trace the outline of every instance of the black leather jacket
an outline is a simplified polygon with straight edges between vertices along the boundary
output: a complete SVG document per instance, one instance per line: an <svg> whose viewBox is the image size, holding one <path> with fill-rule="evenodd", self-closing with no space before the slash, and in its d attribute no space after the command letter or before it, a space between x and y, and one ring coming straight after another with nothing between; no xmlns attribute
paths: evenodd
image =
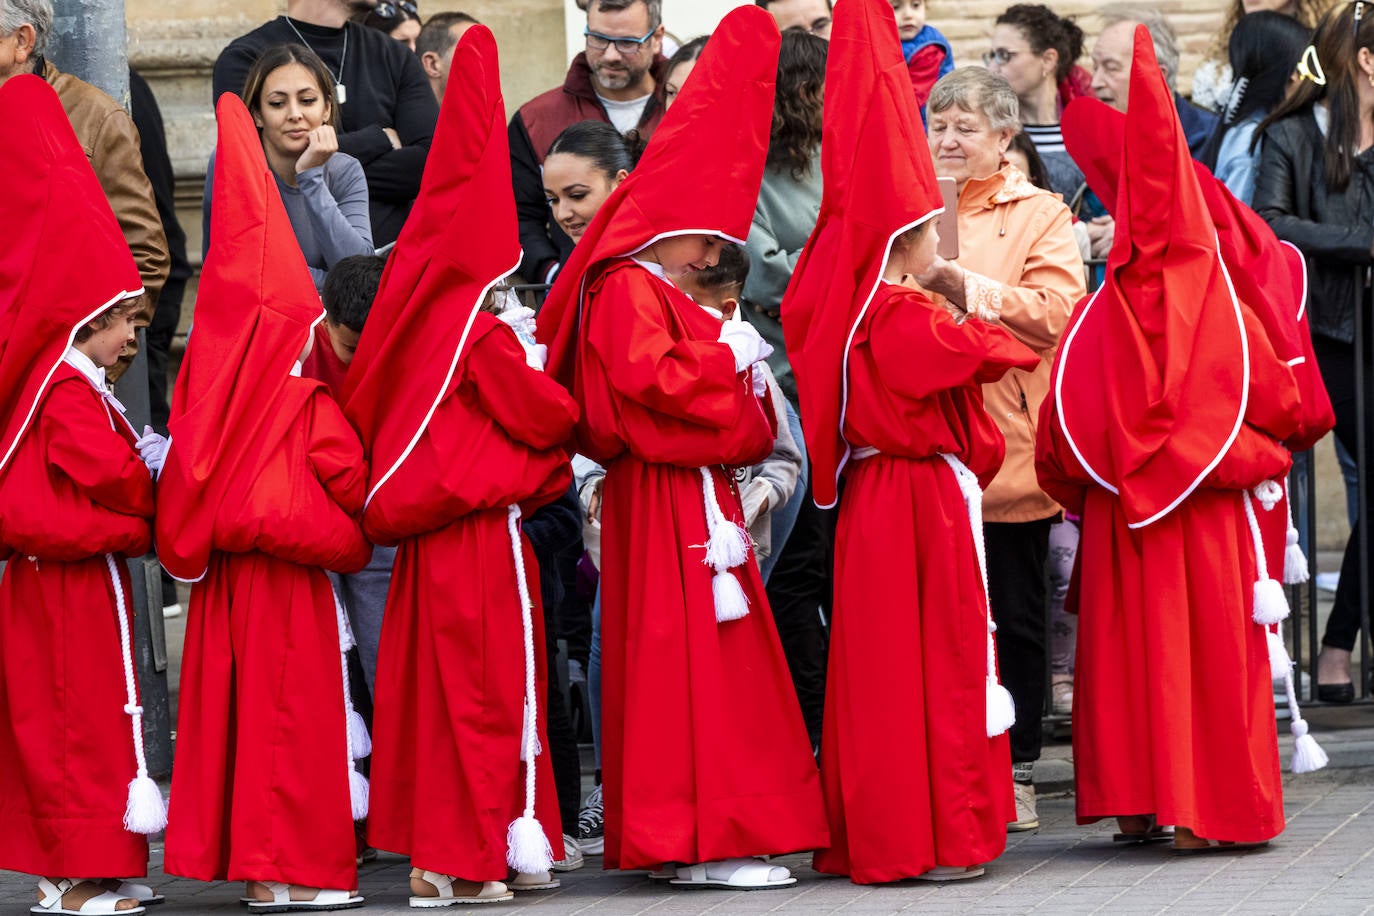
<svg viewBox="0 0 1374 916"><path fill-rule="evenodd" d="M1355 304L1358 287L1368 308L1369 290L1362 282L1357 288L1357 272L1374 261L1374 148L1357 155L1351 182L1343 193L1329 193L1325 182L1322 152L1327 141L1309 108L1272 123L1264 135L1252 206L1267 221L1279 238L1293 243L1307 257L1309 280L1309 322L1314 334L1353 344Z"/></svg>

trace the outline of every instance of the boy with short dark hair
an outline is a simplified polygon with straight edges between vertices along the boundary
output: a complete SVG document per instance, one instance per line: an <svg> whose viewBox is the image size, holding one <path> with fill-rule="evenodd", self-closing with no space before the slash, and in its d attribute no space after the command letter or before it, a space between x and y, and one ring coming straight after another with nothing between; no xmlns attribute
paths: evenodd
<svg viewBox="0 0 1374 916"><path fill-rule="evenodd" d="M322 292L325 317L315 329L313 350L301 366L303 376L324 381L337 401L341 399L344 381L364 325L375 298L386 263L386 258L374 255L355 255L340 259L328 273Z"/></svg>

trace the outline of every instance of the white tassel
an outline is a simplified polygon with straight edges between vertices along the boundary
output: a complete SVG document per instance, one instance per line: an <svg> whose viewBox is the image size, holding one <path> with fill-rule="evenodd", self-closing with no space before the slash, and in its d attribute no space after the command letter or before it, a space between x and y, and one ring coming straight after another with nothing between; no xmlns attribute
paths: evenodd
<svg viewBox="0 0 1374 916"><path fill-rule="evenodd" d="M350 710L349 735L350 745L353 759L358 760L370 756L372 749L372 743L364 719L355 709Z"/></svg>
<svg viewBox="0 0 1374 916"><path fill-rule="evenodd" d="M1281 681L1290 675L1293 664L1284 644L1282 636L1274 630L1266 628L1266 635L1268 647L1268 654L1272 680Z"/></svg>
<svg viewBox="0 0 1374 916"><path fill-rule="evenodd" d="M1291 771L1296 774L1312 772L1325 767L1329 762L1328 756L1309 732L1308 723L1301 718L1293 718L1290 729L1295 737L1294 752L1291 765Z"/></svg>
<svg viewBox="0 0 1374 916"><path fill-rule="evenodd" d="M1265 551L1250 492L1242 491L1243 507L1251 534L1257 570L1257 579L1254 585L1252 614L1254 622L1265 626L1281 622L1289 616L1290 609L1281 583L1269 576ZM1277 487L1272 481L1265 481L1272 486ZM1265 487L1261 484L1257 491ZM1266 495L1272 495L1266 489Z"/></svg>
<svg viewBox="0 0 1374 916"><path fill-rule="evenodd" d="M507 864L519 874L536 874L550 870L553 862L552 850L542 827L537 819L528 813L513 821L508 830L508 843Z"/></svg>
<svg viewBox="0 0 1374 916"><path fill-rule="evenodd" d="M737 579L728 571L746 563L749 558L750 541L747 531L725 515L716 496L714 478L709 467L700 467L703 484L703 501L709 537L705 546L704 563L714 571L712 586L717 622L722 623L740 619L749 614L748 601Z"/></svg>
<svg viewBox="0 0 1374 916"><path fill-rule="evenodd" d="M531 736L532 719L529 707L526 705L523 719L520 758L521 762L527 762L527 750L532 744L533 754L536 758L543 753L542 745L539 740L537 731Z"/></svg>
<svg viewBox="0 0 1374 916"><path fill-rule="evenodd" d="M138 775L130 782L123 824L127 831L144 835L154 834L164 829L167 822L167 809L160 790L155 781L146 775Z"/></svg>
<svg viewBox="0 0 1374 916"><path fill-rule="evenodd" d="M991 738L1006 732L1015 722L1015 708L1013 699L1009 691L994 678L990 676L987 680L986 707L987 737Z"/></svg>
<svg viewBox="0 0 1374 916"><path fill-rule="evenodd" d="M1308 560L1299 544L1299 533L1293 521L1291 499L1288 498L1288 484L1285 479L1284 488L1287 516L1286 544L1284 558L1283 580L1285 584L1294 585L1308 583L1310 576Z"/></svg>
<svg viewBox="0 0 1374 916"><path fill-rule="evenodd" d="M368 781L356 768L350 770L349 775L350 801L353 820L358 821L366 819L368 815L370 790Z"/></svg>
<svg viewBox="0 0 1374 916"><path fill-rule="evenodd" d="M1264 480L1253 488L1254 497L1259 500L1264 511L1271 511L1284 496L1283 487L1273 480Z"/></svg>
<svg viewBox="0 0 1374 916"><path fill-rule="evenodd" d="M113 554L104 554L115 598L115 607L121 643L121 659L125 675L126 697L124 712L131 717L132 739L136 765L136 774L129 784L123 826L129 832L145 835L155 834L165 828L167 821L166 805L159 789L148 773L143 739L142 706L138 705L132 653L132 636L123 586Z"/></svg>
<svg viewBox="0 0 1374 916"><path fill-rule="evenodd" d="M1297 698L1291 661L1283 672L1284 690L1291 721L1290 729L1295 739L1294 751L1290 769L1295 774L1313 772L1326 766L1330 759L1314 738L1309 733L1309 725L1302 717ZM1286 659L1289 655L1284 648L1281 634L1269 631L1270 664L1272 669L1275 658L1274 641L1278 642L1278 648Z"/></svg>
<svg viewBox="0 0 1374 916"><path fill-rule="evenodd" d="M727 570L714 573L712 581L713 595L717 622L722 623L740 619L748 615L749 609L747 597L735 576Z"/></svg>
<svg viewBox="0 0 1374 916"><path fill-rule="evenodd" d="M1282 584L1271 578L1263 578L1254 583L1254 593L1253 618L1255 623L1266 626L1279 623L1287 619L1291 612Z"/></svg>
<svg viewBox="0 0 1374 916"><path fill-rule="evenodd" d="M538 716L532 611L533 607L527 579L519 526L521 511L517 503L508 507L508 532L511 543L522 617L524 660L525 715L522 725L522 747L520 757L524 761L525 793L523 814L512 822L508 830L507 863L518 873L537 873L549 870L552 865L552 851L542 827L535 815L537 765L534 761L538 754L537 729Z"/></svg>
<svg viewBox="0 0 1374 916"><path fill-rule="evenodd" d="M987 693L986 702L986 732L989 739L1007 731L1015 721L1015 705L1010 693L1001 685L997 676L995 640L993 634L996 629L988 602L988 580L982 514L982 490L976 475L952 454L940 453L953 472L964 499L982 582L987 625L986 660Z"/></svg>
<svg viewBox="0 0 1374 916"><path fill-rule="evenodd" d="M370 794L368 781L357 769L356 760L369 755L371 751L371 742L364 721L352 704L348 659L348 651L357 644L353 637L341 599L331 585L331 592L336 610L336 625L339 636L343 699L345 718L345 740L352 816L355 821L366 819L368 815Z"/></svg>

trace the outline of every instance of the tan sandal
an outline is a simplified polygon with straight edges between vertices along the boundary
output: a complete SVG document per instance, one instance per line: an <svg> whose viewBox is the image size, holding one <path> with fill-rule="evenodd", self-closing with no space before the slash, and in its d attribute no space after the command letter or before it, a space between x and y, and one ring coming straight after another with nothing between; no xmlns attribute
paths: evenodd
<svg viewBox="0 0 1374 916"><path fill-rule="evenodd" d="M503 882L493 881L483 882L476 894L464 895L454 894L454 885L459 880L452 876L426 870L412 869L411 876L412 882L417 880L434 889L434 894L415 894L409 897L409 905L414 908L434 908L455 905L468 905L495 903L514 899L514 894Z"/></svg>

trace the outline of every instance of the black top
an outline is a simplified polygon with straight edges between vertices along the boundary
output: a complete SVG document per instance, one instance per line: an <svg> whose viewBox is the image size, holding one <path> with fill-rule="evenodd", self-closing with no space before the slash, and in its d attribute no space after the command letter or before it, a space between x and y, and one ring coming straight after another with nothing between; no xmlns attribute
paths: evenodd
<svg viewBox="0 0 1374 916"><path fill-rule="evenodd" d="M361 162L368 182L374 244L381 247L396 239L420 187L424 166L437 121L438 105L418 59L408 48L382 32L351 21L341 28L326 28L281 16L232 41L219 56L213 70L213 98L227 91L242 93L249 69L258 56L270 46L306 43L346 88L346 101L340 105L341 129L338 137L340 150ZM382 128L394 128L403 146L395 150Z"/></svg>

